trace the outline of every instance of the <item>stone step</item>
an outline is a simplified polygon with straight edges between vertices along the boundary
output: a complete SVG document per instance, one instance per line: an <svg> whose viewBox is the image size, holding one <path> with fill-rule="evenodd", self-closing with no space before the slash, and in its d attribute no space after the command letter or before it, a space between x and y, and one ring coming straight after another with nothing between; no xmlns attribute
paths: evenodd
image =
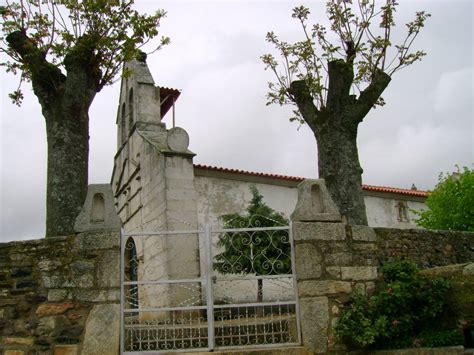
<svg viewBox="0 0 474 355"><path fill-rule="evenodd" d="M267 348L252 348L233 350L218 350L211 352L186 352L181 354L207 355L214 355L218 354L223 355L227 354L232 355L312 355L305 348L301 346L295 347L289 347Z"/></svg>

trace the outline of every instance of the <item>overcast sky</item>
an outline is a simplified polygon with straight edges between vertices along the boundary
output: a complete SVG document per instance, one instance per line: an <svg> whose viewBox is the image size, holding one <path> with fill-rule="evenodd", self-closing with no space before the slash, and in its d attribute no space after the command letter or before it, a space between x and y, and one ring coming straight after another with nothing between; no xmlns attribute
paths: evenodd
<svg viewBox="0 0 474 355"><path fill-rule="evenodd" d="M301 38L298 24L291 16L291 8L302 3L311 8L311 22L325 21L324 2L262 1L137 1L140 9L150 12L160 7L169 12L161 27L161 34L171 37L172 44L147 59L156 84L183 90L175 108L177 124L187 130L190 136L190 149L196 153L195 163L262 172L317 178L317 158L316 143L309 128L288 122L291 111L289 107L265 106L265 97L268 81L273 79L270 72L265 72L259 57L273 49L265 40L266 31L274 30L282 39L293 40ZM433 189L441 172L453 171L456 165L473 167L473 8L471 0L400 1L396 31L403 31L402 23L412 18L415 11L423 9L433 14L415 45L429 54L424 60L395 74L384 95L387 105L370 112L360 127L358 140L361 164L364 170L363 181L368 184L410 188L413 182L419 189ZM21 109L10 103L7 94L16 88L19 79L1 72L1 181L1 221L0 240L34 239L44 237L46 162L45 126L39 105L29 85L24 85L25 100ZM116 117L119 82L97 95L90 111L91 126L90 151L90 183L110 183L116 144ZM170 128L170 114L163 119Z"/></svg>

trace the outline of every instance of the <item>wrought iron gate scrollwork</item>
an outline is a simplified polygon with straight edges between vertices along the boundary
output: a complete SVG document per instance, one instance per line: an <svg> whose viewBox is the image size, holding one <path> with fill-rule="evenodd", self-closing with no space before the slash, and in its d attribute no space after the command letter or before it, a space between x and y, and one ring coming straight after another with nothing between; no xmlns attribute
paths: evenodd
<svg viewBox="0 0 474 355"><path fill-rule="evenodd" d="M294 253L290 226L272 227L245 226L230 229L206 227L202 229L178 231L127 233L121 233L121 353L143 352L204 351L215 349L242 347L263 347L285 345L297 345L301 344L295 269Z"/></svg>

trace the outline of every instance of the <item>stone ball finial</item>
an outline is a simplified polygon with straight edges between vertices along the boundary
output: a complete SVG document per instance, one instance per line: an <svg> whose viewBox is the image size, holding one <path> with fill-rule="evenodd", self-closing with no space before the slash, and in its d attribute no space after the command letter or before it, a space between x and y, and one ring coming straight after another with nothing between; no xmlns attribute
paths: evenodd
<svg viewBox="0 0 474 355"><path fill-rule="evenodd" d="M141 51L139 51L136 57L137 61L142 63L146 63L147 55L145 52Z"/></svg>
<svg viewBox="0 0 474 355"><path fill-rule="evenodd" d="M170 150L178 152L185 152L187 149L189 145L189 136L186 131L182 128L178 127L174 127L168 131L167 140L168 146Z"/></svg>

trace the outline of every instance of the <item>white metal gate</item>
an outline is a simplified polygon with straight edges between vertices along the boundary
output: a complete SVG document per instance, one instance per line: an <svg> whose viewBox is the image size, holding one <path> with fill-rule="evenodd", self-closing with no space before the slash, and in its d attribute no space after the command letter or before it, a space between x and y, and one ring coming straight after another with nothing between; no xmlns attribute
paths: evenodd
<svg viewBox="0 0 474 355"><path fill-rule="evenodd" d="M291 226L230 229L205 227L201 229L177 231L121 233L121 353L128 354L149 352L210 351L208 350L242 347L268 347L286 345L299 345L301 341L294 254Z"/></svg>

